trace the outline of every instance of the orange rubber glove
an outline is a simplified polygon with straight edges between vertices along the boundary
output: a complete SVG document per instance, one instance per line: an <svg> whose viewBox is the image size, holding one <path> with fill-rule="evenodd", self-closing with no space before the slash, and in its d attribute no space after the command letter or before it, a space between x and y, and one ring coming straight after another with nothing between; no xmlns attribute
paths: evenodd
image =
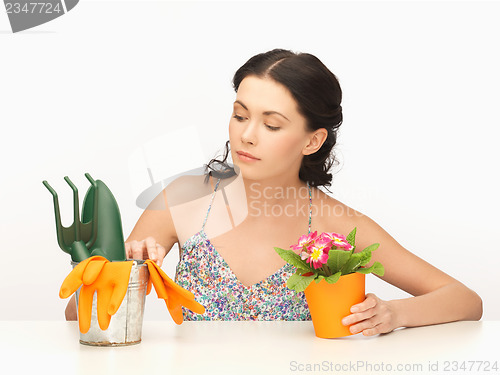
<svg viewBox="0 0 500 375"><path fill-rule="evenodd" d="M151 290L151 284L153 284L158 297L164 299L171 316L176 324L181 324L183 320L182 310L181 306L184 306L194 312L200 314L205 313L205 307L196 301L194 299L194 294L178 285L166 275L164 271L154 262L150 260L146 260L150 276L148 281L147 294L149 294Z"/></svg>
<svg viewBox="0 0 500 375"><path fill-rule="evenodd" d="M111 316L114 315L120 306L127 292L132 265L134 261L125 261L111 262L101 256L94 256L84 260L77 265L66 278L61 286L59 294L60 298L66 298L72 295L81 285L78 307L78 316L80 332L87 333L90 328L92 308L92 304L94 292L97 292L97 314L99 326L102 330L106 330L109 326Z"/></svg>

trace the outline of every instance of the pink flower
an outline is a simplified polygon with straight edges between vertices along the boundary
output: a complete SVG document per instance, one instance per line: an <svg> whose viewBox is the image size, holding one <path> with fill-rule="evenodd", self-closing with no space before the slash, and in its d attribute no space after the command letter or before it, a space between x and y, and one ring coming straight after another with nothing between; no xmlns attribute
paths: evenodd
<svg viewBox="0 0 500 375"><path fill-rule="evenodd" d="M352 250L353 246L347 241L345 236L344 235L332 232L325 232L321 234L321 237L330 242L332 247L337 248L341 248L347 250Z"/></svg>
<svg viewBox="0 0 500 375"><path fill-rule="evenodd" d="M314 231L314 232L300 237L297 244L295 245L291 245L290 248L294 250L296 250L307 251L308 249L314 242L317 237L317 231Z"/></svg>
<svg viewBox="0 0 500 375"><path fill-rule="evenodd" d="M313 245L309 247L308 251L307 258L303 258L304 251L301 255L302 260L307 259L306 262L310 264L313 268L317 269L322 267L322 265L327 263L328 257L328 253L331 248L331 240L321 237L318 237Z"/></svg>

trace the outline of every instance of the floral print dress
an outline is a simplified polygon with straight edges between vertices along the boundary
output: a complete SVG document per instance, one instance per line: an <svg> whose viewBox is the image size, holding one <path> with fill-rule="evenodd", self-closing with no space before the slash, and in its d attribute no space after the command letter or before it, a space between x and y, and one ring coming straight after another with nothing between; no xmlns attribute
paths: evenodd
<svg viewBox="0 0 500 375"><path fill-rule="evenodd" d="M261 281L248 287L239 281L226 262L211 243L204 229L216 191L220 181L219 179L212 194L211 201L201 230L185 241L181 248L181 257L176 268L175 280L177 284L193 293L196 301L205 306L205 314L197 314L182 306L184 320L311 320L309 309L303 292L297 292L286 287L286 280L295 272L296 268L288 263L273 274ZM311 230L311 215L312 203L310 186L307 184L309 192L309 234Z"/></svg>

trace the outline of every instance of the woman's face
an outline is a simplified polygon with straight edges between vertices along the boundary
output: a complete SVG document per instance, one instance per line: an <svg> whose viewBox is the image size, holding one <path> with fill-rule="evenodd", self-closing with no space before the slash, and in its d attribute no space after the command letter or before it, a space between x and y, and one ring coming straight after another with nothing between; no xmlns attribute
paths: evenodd
<svg viewBox="0 0 500 375"><path fill-rule="evenodd" d="M306 132L306 120L298 111L296 102L286 87L268 78L259 78L255 76L247 76L240 84L233 107L233 111L229 126L229 134L233 163L239 167L244 178L254 180L264 180L277 178L283 182L296 182L298 178L298 173L303 155L302 151L309 142L310 132ZM240 151L249 153L259 160L249 159L239 155Z"/></svg>

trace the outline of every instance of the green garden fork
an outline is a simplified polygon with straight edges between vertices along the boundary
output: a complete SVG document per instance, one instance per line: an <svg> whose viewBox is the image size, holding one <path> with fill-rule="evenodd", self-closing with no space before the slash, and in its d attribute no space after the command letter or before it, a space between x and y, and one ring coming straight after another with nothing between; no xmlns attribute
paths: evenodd
<svg viewBox="0 0 500 375"><path fill-rule="evenodd" d="M80 262L92 256L102 256L111 261L126 261L126 256L120 214L118 206L114 197L108 187L100 180L95 181L87 172L85 176L91 184L84 199L82 210L82 217L80 221L78 190L68 177L64 177L65 181L69 184L73 191L74 209L74 223L69 227L64 227L61 222L58 196L54 189L44 179L43 184L53 196L57 238L58 244L63 251L70 254L73 262Z"/></svg>

